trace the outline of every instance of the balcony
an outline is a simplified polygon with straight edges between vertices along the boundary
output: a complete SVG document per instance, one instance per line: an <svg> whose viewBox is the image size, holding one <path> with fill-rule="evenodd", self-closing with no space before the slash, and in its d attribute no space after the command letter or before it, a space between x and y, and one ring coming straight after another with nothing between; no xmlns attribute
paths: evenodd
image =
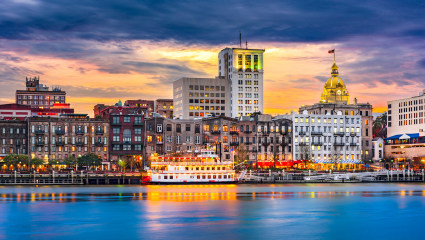
<svg viewBox="0 0 425 240"><path fill-rule="evenodd" d="M357 146L358 144L359 143L351 142L350 141L350 146Z"/></svg>
<svg viewBox="0 0 425 240"><path fill-rule="evenodd" d="M334 132L334 135L343 136L344 136L344 132Z"/></svg>
<svg viewBox="0 0 425 240"><path fill-rule="evenodd" d="M307 134L305 133L307 132L301 131L297 133L299 134L297 135L302 136Z"/></svg>
<svg viewBox="0 0 425 240"><path fill-rule="evenodd" d="M63 130L57 130L55 131L56 135L64 135L65 133L65 131Z"/></svg>
<svg viewBox="0 0 425 240"><path fill-rule="evenodd" d="M270 134L270 131L265 131L261 132L262 135L267 136Z"/></svg>
<svg viewBox="0 0 425 240"><path fill-rule="evenodd" d="M96 135L103 135L105 132L102 130L96 130L95 134L96 132Z"/></svg>
<svg viewBox="0 0 425 240"><path fill-rule="evenodd" d="M95 146L101 147L105 145L104 144L103 142L95 142Z"/></svg>
<svg viewBox="0 0 425 240"><path fill-rule="evenodd" d="M219 130L215 130L211 131L211 134L219 134L222 132Z"/></svg>
<svg viewBox="0 0 425 240"><path fill-rule="evenodd" d="M334 146L345 146L345 143L339 142L334 142Z"/></svg>
<svg viewBox="0 0 425 240"><path fill-rule="evenodd" d="M270 145L270 142L268 141L263 141L261 144L261 145L266 146Z"/></svg>
<svg viewBox="0 0 425 240"><path fill-rule="evenodd" d="M131 145L131 141L123 141L123 143L121 144L127 145Z"/></svg>
<svg viewBox="0 0 425 240"><path fill-rule="evenodd" d="M163 144L163 141L157 141L156 144Z"/></svg>
<svg viewBox="0 0 425 240"><path fill-rule="evenodd" d="M306 142L301 142L300 141L299 146L307 146L310 145Z"/></svg>
<svg viewBox="0 0 425 240"><path fill-rule="evenodd" d="M230 134L234 135L238 135L239 133L240 132L236 130L232 130L231 129Z"/></svg>
<svg viewBox="0 0 425 240"><path fill-rule="evenodd" d="M239 146L239 142L230 142L230 146Z"/></svg>
<svg viewBox="0 0 425 240"><path fill-rule="evenodd" d="M356 132L352 132L351 131L350 136L357 136L357 133Z"/></svg>
<svg viewBox="0 0 425 240"><path fill-rule="evenodd" d="M243 132L246 134L251 134L253 132L251 131L247 130Z"/></svg>
<svg viewBox="0 0 425 240"><path fill-rule="evenodd" d="M323 132L319 131L313 131L312 130L311 135L323 135Z"/></svg>
<svg viewBox="0 0 425 240"><path fill-rule="evenodd" d="M44 146L45 145L44 141L36 141L36 145L39 146Z"/></svg>
<svg viewBox="0 0 425 240"><path fill-rule="evenodd" d="M311 145L314 146L320 146L324 144L321 142L312 142Z"/></svg>
<svg viewBox="0 0 425 240"><path fill-rule="evenodd" d="M249 142L246 142L242 144L248 145L251 145L253 143Z"/></svg>
<svg viewBox="0 0 425 240"><path fill-rule="evenodd" d="M82 130L77 130L76 133L78 135L83 135L84 133L84 131Z"/></svg>
<svg viewBox="0 0 425 240"><path fill-rule="evenodd" d="M56 146L64 146L64 142L60 141L58 141L57 143L56 141Z"/></svg>
<svg viewBox="0 0 425 240"><path fill-rule="evenodd" d="M79 146L83 146L84 144L85 143L80 141L75 143L77 144L75 145Z"/></svg>
<svg viewBox="0 0 425 240"><path fill-rule="evenodd" d="M44 135L45 133L45 131L43 130L36 130L35 133L37 135Z"/></svg>

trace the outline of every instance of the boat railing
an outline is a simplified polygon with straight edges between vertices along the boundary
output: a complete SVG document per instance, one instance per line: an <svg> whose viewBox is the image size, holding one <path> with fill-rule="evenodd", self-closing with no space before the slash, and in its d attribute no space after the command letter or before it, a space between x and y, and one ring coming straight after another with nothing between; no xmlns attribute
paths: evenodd
<svg viewBox="0 0 425 240"><path fill-rule="evenodd" d="M201 166L210 165L230 165L233 163L229 162L189 162L167 162L163 161L165 162L151 162L151 166L154 165L173 165L186 166L188 165L193 166L197 165Z"/></svg>

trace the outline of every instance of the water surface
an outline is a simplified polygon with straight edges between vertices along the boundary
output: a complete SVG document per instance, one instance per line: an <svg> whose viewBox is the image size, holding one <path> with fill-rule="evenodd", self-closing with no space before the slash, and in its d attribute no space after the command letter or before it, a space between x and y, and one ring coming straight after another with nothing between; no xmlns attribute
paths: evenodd
<svg viewBox="0 0 425 240"><path fill-rule="evenodd" d="M56 186L24 187L0 186L0 239L197 239L344 239L368 239L375 238L397 239L411 237L424 240L423 226L425 222L425 184L286 184L284 185L204 185L182 186L88 186L68 187Z"/></svg>

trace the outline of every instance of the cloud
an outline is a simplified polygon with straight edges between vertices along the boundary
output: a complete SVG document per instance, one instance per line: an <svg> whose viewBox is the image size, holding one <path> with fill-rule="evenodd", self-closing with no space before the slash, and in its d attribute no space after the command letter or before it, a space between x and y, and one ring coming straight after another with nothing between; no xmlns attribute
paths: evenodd
<svg viewBox="0 0 425 240"><path fill-rule="evenodd" d="M237 43L239 31L251 42L269 41L274 42L310 42L339 41L354 36L382 36L423 38L425 34L423 24L425 17L423 13L425 3L418 1L365 1L351 0L336 3L332 0L320 1L269 1L260 3L254 0L232 1L219 0L215 1L149 1L123 0L118 2L114 0L97 1L93 0L60 0L54 1L40 0L33 4L18 2L8 2L1 5L0 26L0 39L50 40L83 39L100 41L123 40L175 40L181 43L197 43L210 44ZM255 12L251 9L256 5Z"/></svg>

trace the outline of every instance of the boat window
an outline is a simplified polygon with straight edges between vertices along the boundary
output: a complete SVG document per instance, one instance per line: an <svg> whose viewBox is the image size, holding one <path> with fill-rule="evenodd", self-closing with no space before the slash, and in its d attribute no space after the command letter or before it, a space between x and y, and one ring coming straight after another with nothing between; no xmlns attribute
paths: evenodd
<svg viewBox="0 0 425 240"><path fill-rule="evenodd" d="M222 175L218 175L218 179L221 179L222 177Z"/></svg>
<svg viewBox="0 0 425 240"><path fill-rule="evenodd" d="M215 167L212 167L212 170L215 170Z"/></svg>
<svg viewBox="0 0 425 240"><path fill-rule="evenodd" d="M173 179L173 176L170 176L170 179Z"/></svg>
<svg viewBox="0 0 425 240"><path fill-rule="evenodd" d="M216 175L213 175L213 179L216 179Z"/></svg>
<svg viewBox="0 0 425 240"><path fill-rule="evenodd" d="M185 170L189 170L189 167L185 167Z"/></svg>
<svg viewBox="0 0 425 240"><path fill-rule="evenodd" d="M161 179L161 176L159 174L158 179Z"/></svg>
<svg viewBox="0 0 425 240"><path fill-rule="evenodd" d="M201 170L204 170L204 167L201 167Z"/></svg>
<svg viewBox="0 0 425 240"><path fill-rule="evenodd" d="M199 169L199 167L196 167L197 172Z"/></svg>
<svg viewBox="0 0 425 240"><path fill-rule="evenodd" d="M207 177L204 175L202 175L202 179L205 179Z"/></svg>
<svg viewBox="0 0 425 240"><path fill-rule="evenodd" d="M168 176L164 176L164 179L168 179Z"/></svg>
<svg viewBox="0 0 425 240"><path fill-rule="evenodd" d="M208 175L208 179L211 179L211 175Z"/></svg>
<svg viewBox="0 0 425 240"><path fill-rule="evenodd" d="M207 167L206 170L209 170L209 167Z"/></svg>
<svg viewBox="0 0 425 240"><path fill-rule="evenodd" d="M200 179L200 175L197 175L197 179Z"/></svg>
<svg viewBox="0 0 425 240"><path fill-rule="evenodd" d="M227 175L222 176L225 178L223 179L227 179Z"/></svg>

